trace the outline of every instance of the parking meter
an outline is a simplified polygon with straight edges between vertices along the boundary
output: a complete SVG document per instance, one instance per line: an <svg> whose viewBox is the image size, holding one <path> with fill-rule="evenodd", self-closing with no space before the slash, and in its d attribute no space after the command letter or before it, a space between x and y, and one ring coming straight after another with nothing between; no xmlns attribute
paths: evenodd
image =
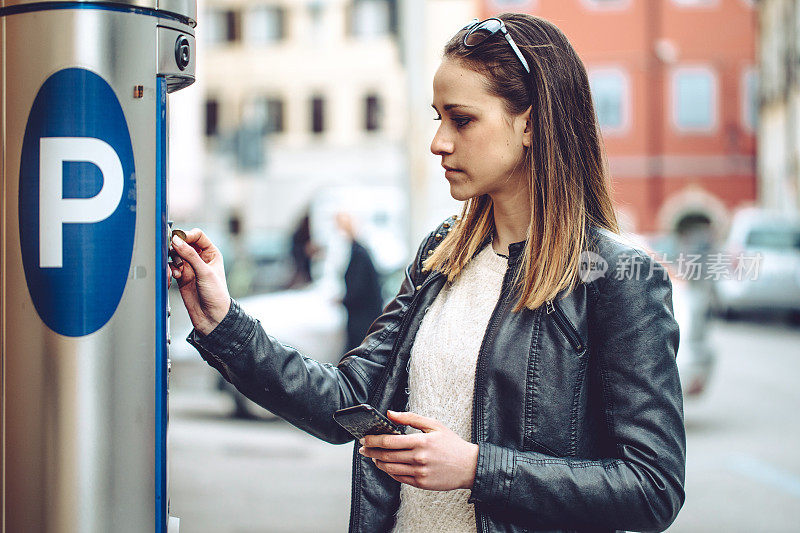
<svg viewBox="0 0 800 533"><path fill-rule="evenodd" d="M32 0L0 0L0 40L2 47L0 118L2 200L0 274L2 461L2 530L12 532L163 532L177 529L168 515L166 452L168 355L167 257L168 207L167 196L168 94L194 82L196 5L194 0L38 1Z"/></svg>

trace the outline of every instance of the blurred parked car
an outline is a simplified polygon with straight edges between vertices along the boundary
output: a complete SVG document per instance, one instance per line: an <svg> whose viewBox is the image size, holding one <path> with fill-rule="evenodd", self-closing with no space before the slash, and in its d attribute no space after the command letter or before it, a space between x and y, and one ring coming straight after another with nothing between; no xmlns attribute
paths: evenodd
<svg viewBox="0 0 800 533"><path fill-rule="evenodd" d="M717 282L715 289L716 309L724 316L729 318L742 311L789 312L797 316L800 312L800 217L755 209L747 209L738 213L734 218L725 247L725 258L730 261L729 274Z"/></svg>
<svg viewBox="0 0 800 533"><path fill-rule="evenodd" d="M251 293L261 294L282 289L288 286L292 275L292 263L290 255L290 244L288 239L284 234L273 233L257 233L249 236L246 240L246 252L253 270L250 282L250 289Z"/></svg>

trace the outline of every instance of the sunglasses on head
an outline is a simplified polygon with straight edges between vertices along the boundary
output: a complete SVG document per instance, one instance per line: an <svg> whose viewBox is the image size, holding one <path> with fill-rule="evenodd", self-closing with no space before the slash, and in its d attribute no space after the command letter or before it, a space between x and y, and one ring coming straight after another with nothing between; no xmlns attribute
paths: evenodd
<svg viewBox="0 0 800 533"><path fill-rule="evenodd" d="M530 69L528 64L515 42L508 32L507 28L502 20L493 17L480 22L476 17L470 23L463 27L461 31L468 30L463 39L463 43L467 48L477 47L499 31L505 38L521 62L527 72L530 74Z"/></svg>

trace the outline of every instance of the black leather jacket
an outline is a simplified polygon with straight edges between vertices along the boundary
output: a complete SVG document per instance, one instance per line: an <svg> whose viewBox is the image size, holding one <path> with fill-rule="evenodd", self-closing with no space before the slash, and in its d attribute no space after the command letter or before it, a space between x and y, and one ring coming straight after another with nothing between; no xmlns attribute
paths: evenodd
<svg viewBox="0 0 800 533"><path fill-rule="evenodd" d="M474 503L479 532L665 530L673 521L684 501L685 439L680 384L675 359L680 334L672 312L671 285L661 265L607 231L590 228L591 249L609 262L606 274L535 310L511 311L517 299L510 286L524 243L512 244L500 299L490 319L477 362L471 441L479 444L478 464L470 501ZM347 353L337 366L318 363L267 335L256 320L244 314L235 302L221 324L206 337L192 331L188 339L208 362L245 395L304 430L332 444L354 440L331 418L335 410L366 402L382 411L406 408L407 361L424 313L447 281L440 272L422 273L420 264L454 221L448 219L422 243L396 297L389 303L360 346ZM350 532L390 532L399 503L400 485L358 452L354 449ZM616 275L633 257L641 276Z"/></svg>

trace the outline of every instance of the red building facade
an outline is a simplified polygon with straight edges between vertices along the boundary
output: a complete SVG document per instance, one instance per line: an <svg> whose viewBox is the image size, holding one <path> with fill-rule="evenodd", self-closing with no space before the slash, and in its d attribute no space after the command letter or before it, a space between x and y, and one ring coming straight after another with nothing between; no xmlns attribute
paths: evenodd
<svg viewBox="0 0 800 533"><path fill-rule="evenodd" d="M567 35L587 67L610 164L615 200L624 228L643 233L670 231L687 219L707 219L717 231L723 232L734 209L756 201L756 143L757 87L755 51L756 13L753 0L480 0L483 16L509 11L532 13L556 24Z"/></svg>

